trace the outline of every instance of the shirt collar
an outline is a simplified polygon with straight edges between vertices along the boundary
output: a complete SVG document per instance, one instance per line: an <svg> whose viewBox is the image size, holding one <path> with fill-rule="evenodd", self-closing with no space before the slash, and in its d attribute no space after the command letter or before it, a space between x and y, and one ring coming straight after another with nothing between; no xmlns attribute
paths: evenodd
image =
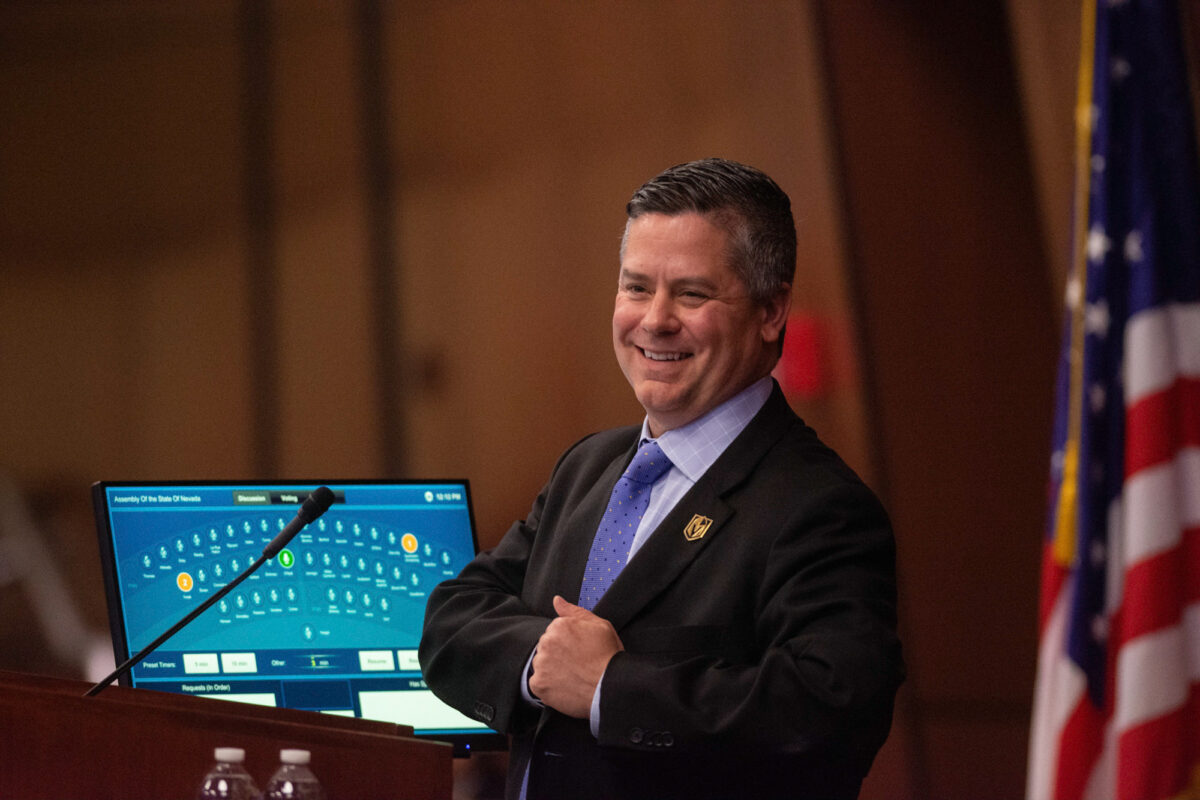
<svg viewBox="0 0 1200 800"><path fill-rule="evenodd" d="M769 375L755 382L728 400L687 425L668 431L655 440L650 434L647 419L643 421L641 436L642 441L653 440L657 442L674 466L693 482L698 480L765 404L773 389L774 380Z"/></svg>

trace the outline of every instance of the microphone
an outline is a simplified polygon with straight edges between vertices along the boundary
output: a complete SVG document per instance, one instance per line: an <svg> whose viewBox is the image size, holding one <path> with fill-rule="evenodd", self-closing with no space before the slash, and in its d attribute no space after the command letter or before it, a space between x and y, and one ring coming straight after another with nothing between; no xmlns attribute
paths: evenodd
<svg viewBox="0 0 1200 800"><path fill-rule="evenodd" d="M124 674L172 636L231 591L290 542L298 532L325 513L336 499L334 494L327 486L320 486L305 499L296 515L264 549L261 555L250 566L135 655L129 658L106 677L89 689L84 696L88 697L96 695L120 676Z"/></svg>
<svg viewBox="0 0 1200 800"><path fill-rule="evenodd" d="M297 533L325 513L330 508L336 496L327 486L320 486L305 499L296 515L263 550L264 560L275 557L282 548L286 546Z"/></svg>

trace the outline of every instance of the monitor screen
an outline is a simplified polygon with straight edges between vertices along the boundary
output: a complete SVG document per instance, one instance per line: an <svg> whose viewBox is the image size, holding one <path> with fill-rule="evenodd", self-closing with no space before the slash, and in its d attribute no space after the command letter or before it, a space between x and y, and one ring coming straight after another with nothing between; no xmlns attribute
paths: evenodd
<svg viewBox="0 0 1200 800"><path fill-rule="evenodd" d="M251 565L314 489L323 484L334 492L333 506L241 584L132 668L120 683L149 689L373 719L412 726L416 735L452 742L458 752L502 746L505 738L438 700L423 682L417 656L427 595L437 583L458 573L477 551L468 484L466 480L413 481L237 482L227 481L99 482L93 488L114 650L120 665Z"/></svg>

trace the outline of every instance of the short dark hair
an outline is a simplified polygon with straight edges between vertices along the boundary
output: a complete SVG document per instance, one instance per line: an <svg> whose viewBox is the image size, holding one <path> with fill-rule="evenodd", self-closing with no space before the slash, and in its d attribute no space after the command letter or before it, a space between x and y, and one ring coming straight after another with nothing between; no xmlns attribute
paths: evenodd
<svg viewBox="0 0 1200 800"><path fill-rule="evenodd" d="M768 176L758 169L720 158L709 158L673 166L648 181L635 192L626 207L629 222L648 212L675 215L688 212L700 213L729 234L731 267L744 284L754 302L764 305L784 285L793 283L796 263L796 231L788 195Z"/></svg>

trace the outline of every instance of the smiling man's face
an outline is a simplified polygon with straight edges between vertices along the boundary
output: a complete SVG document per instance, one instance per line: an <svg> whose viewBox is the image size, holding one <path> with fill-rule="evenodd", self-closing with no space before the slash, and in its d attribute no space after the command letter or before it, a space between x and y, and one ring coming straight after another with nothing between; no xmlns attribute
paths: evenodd
<svg viewBox="0 0 1200 800"><path fill-rule="evenodd" d="M695 420L770 372L776 360L778 339L787 314L788 294L784 289L766 307L752 302L745 286L729 266L728 234L697 212L674 215L647 213L631 221L627 231L613 316L613 339L617 360L645 411L654 437Z"/></svg>

